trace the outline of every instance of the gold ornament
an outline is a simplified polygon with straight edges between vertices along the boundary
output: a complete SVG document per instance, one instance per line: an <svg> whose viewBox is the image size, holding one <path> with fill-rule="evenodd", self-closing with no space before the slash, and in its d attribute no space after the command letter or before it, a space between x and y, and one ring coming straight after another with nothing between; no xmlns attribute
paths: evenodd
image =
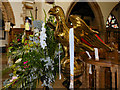
<svg viewBox="0 0 120 90"><path fill-rule="evenodd" d="M74 64L75 68L74 69L75 81L74 79L75 83L74 81L75 85L75 87L79 87L80 86L80 82L78 80L79 76L81 76L83 74L84 70L84 66L83 59L84 58L86 58L85 54L83 53L86 51L94 51L94 48L92 47L103 48L109 51L112 51L112 48L111 48L104 43L100 41L98 37L94 34L98 34L98 32L91 29L89 27L79 16L75 15L71 15L70 18L71 23L72 21L72 28L74 28L74 46L75 44L74 49L75 50L74 53L75 53ZM48 13L51 15L55 16L57 21L57 25L55 26L51 24L53 23L48 22L48 24L53 30L54 28L54 35L55 37L63 46L65 54L65 56L61 61L62 70L63 74L68 80L64 82L64 85L67 86L69 86L68 84L69 80L70 76L70 66L69 49L69 32L70 28L66 25L64 12L62 8L59 6L54 6L54 7L50 9ZM89 44L93 46L93 47L90 46L86 44L81 41L81 37L82 38L88 42ZM68 83L67 85L65 85L65 83ZM82 58L80 57L84 57Z"/></svg>

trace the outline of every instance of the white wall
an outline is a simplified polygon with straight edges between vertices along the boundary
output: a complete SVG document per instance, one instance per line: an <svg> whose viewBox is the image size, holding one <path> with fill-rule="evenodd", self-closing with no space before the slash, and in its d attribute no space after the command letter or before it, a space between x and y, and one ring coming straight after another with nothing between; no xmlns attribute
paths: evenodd
<svg viewBox="0 0 120 90"><path fill-rule="evenodd" d="M36 5L38 9L38 19L44 21L45 15L43 11L43 8L46 12L47 14L47 18L49 16L48 13L48 12L50 9L51 7L52 9L52 5L49 4L44 2L38 2L34 5ZM56 2L55 4L60 6L64 9L65 15L67 11L71 3L72 2Z"/></svg>
<svg viewBox="0 0 120 90"><path fill-rule="evenodd" d="M23 24L24 24L23 18L21 17L21 13L23 13L22 8L22 2L10 2L10 3L12 7L15 18L16 25L15 26L16 28L20 28L20 25ZM103 16L104 20L104 23L106 23L107 18L112 9L119 3L117 2L98 2L99 7L100 6ZM37 6L38 10L38 19L45 21L44 20L44 15L45 17L43 10L44 8L46 12L46 14L51 7L52 9L52 5L50 5L44 2L36 2L35 6ZM70 6L72 2L67 2L69 1L65 2L58 2L59 1L57 0L54 1L58 1L56 2L55 3L55 4L60 6L64 9L65 15ZM72 1L74 0L70 0Z"/></svg>
<svg viewBox="0 0 120 90"><path fill-rule="evenodd" d="M22 6L23 8L22 2L10 2L11 6L12 7L15 18L15 22L16 26L15 24L14 28L20 28L21 24L24 24L23 19L21 16L22 12L23 14Z"/></svg>
<svg viewBox="0 0 120 90"><path fill-rule="evenodd" d="M103 15L103 18L104 18L104 24L106 24L107 18L110 13L114 7L118 4L118 2L98 2L98 4L100 8ZM61 6L63 9L65 13L65 16L68 10L69 10L69 8L72 2L69 2L67 1L67 2L59 2L59 1L58 2L55 2L55 4ZM47 13L49 9L53 6L45 3L41 3L41 6L39 5L39 8L43 9L44 8L46 10ZM44 20L44 14L42 10L41 13L39 14L40 15L40 19ZM43 14L41 15L41 13ZM54 1L57 1L57 0ZM70 1L73 1L73 0ZM41 17L41 16L43 16Z"/></svg>

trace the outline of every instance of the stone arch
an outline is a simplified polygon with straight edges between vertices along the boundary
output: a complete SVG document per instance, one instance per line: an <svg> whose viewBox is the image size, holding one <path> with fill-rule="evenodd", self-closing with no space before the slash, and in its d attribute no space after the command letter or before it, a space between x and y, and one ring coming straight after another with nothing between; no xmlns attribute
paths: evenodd
<svg viewBox="0 0 120 90"><path fill-rule="evenodd" d="M6 2L1 2L0 4L0 8L2 12L4 22L5 21L6 23L6 21L10 21L14 26L15 24L15 19L12 8L9 2L8 1Z"/></svg>
<svg viewBox="0 0 120 90"><path fill-rule="evenodd" d="M87 2L90 7L92 10L94 14L96 21L98 25L97 24L98 28L98 29L101 34L101 37L104 41L104 37L105 29L107 28L105 28L103 16L100 8L97 2ZM76 5L77 1L73 2L72 2L66 14L66 21L68 21L69 16L74 6ZM78 1L79 1L80 0L78 0Z"/></svg>

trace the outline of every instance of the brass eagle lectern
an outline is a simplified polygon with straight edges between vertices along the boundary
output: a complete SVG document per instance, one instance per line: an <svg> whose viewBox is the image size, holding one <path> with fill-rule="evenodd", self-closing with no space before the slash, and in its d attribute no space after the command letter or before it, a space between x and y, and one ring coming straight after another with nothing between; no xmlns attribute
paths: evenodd
<svg viewBox="0 0 120 90"><path fill-rule="evenodd" d="M75 55L74 62L74 72L75 78L74 76L75 82L74 81L75 86L74 84L75 87L79 87L81 83L80 82L79 80L78 82L78 78L83 74L84 70L84 64L82 58L81 58L83 54L83 52L87 51L92 52L90 51L94 51L94 47L106 49L108 51L112 51L112 48L108 46L98 38L97 33L98 35L98 32L91 29L89 27L79 16L75 15L72 15L69 17L72 24L72 28L74 28L74 46L75 44L74 48L75 52L74 50ZM70 72L70 66L69 49L69 32L70 28L66 25L64 12L62 8L59 6L55 6L49 10L49 14L55 16L57 21L57 23L56 27L52 27L55 29L54 34L55 38L61 43L63 47L65 52L65 56L61 61L62 70L63 74L68 80L64 82L64 86L66 83L67 85L69 81L70 75L69 76ZM85 42L82 41L84 40ZM88 43L85 43L86 42Z"/></svg>

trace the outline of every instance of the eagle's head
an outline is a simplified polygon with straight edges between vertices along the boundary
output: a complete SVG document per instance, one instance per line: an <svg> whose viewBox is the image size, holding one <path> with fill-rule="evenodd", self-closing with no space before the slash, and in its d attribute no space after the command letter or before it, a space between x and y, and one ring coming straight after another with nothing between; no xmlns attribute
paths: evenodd
<svg viewBox="0 0 120 90"><path fill-rule="evenodd" d="M53 16L59 15L64 13L61 7L59 6L54 6L54 7L50 9L48 13L51 15L55 15Z"/></svg>

